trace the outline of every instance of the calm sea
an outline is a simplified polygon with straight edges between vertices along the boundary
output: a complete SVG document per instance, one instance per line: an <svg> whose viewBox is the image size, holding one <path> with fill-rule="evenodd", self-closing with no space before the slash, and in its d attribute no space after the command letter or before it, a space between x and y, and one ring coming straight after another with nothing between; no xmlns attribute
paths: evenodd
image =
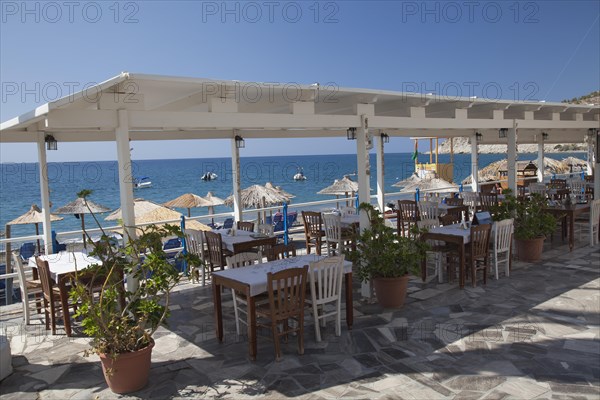
<svg viewBox="0 0 600 400"><path fill-rule="evenodd" d="M299 156L247 157L241 158L241 188L254 184L264 184L269 181L295 195L294 203L328 199L330 196L318 195L317 192L347 174L357 173L356 155L327 155L323 156ZM148 176L153 183L153 187L135 190L134 196L162 203L189 192L204 196L209 191L224 199L232 193L232 179L231 160L227 158L198 159L142 160L133 162L133 175L139 177ZM74 200L77 192L83 189L93 189L90 200L114 209L119 207L118 169L116 161L100 162L75 162L49 163L48 168L50 197L54 210ZM0 195L0 226L28 211L32 203L40 205L39 175L37 163L0 163L1 172ZM391 153L385 155L385 192L398 192L391 184L409 176L415 169L410 153ZM454 155L454 181L459 182L470 174L470 154ZM72 215L64 215L64 220L53 223L54 231L78 230L81 222ZM12 226L12 237L36 233L33 225ZM505 157L505 154L481 154L479 160L481 167ZM371 188L376 188L376 166L375 155L371 154ZM219 176L215 181L205 182L200 179L201 175L210 170ZM308 178L304 181L294 181L292 177L300 166ZM550 156L561 160L569 155L584 158L581 153L561 153ZM520 154L520 160L532 160L536 158L536 154ZM207 213L206 209L192 209L192 215L203 215ZM223 212L232 211L229 207L219 206L214 211ZM449 155L440 155L440 162L449 162ZM428 156L420 155L419 161L424 162L428 160ZM115 225L112 221L105 226ZM104 220L105 214L99 217Z"/></svg>

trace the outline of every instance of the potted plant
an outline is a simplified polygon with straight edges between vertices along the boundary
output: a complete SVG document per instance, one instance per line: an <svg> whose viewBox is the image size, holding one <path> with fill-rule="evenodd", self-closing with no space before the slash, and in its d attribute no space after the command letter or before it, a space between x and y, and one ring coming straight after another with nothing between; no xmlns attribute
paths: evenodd
<svg viewBox="0 0 600 400"><path fill-rule="evenodd" d="M384 307L400 307L404 304L408 282L409 274L419 275L421 261L425 258L428 245L424 242L419 240L419 231L415 228L412 237L404 237L396 235L394 228L385 225L383 216L371 205L363 202L358 209L366 211L369 217L370 227L356 235L356 250L349 252L349 258L357 266L357 274L362 281L372 281L378 301Z"/></svg>
<svg viewBox="0 0 600 400"><path fill-rule="evenodd" d="M170 225L160 226L152 225L143 229L137 239L126 238L123 248L115 247L104 232L100 241L93 243L85 230L84 232L93 248L90 255L99 259L100 263L94 264L82 271L78 271L71 295L72 300L79 305L75 315L82 318L83 333L92 338L91 347L84 355L98 354L101 360L104 374L108 385L114 393L127 393L138 390L145 386L148 380L151 358L151 352L154 345L153 335L161 324L164 324L169 315L169 300L171 291L180 279L179 272L168 262L162 243L163 239L174 236L183 236L179 227ZM125 290L123 283L124 275L131 279L137 279L139 283L135 289ZM193 255L186 255L190 262L197 263ZM84 191L79 194L84 198L91 192ZM96 216L92 213L93 218L99 226Z"/></svg>
<svg viewBox="0 0 600 400"><path fill-rule="evenodd" d="M557 222L555 217L543 209L547 206L546 199L539 194L533 194L527 199L519 200L513 196L511 192L507 190L504 199L501 204L492 209L493 214L496 221L514 217L514 236L518 256L522 260L530 262L540 261L545 238L555 230Z"/></svg>

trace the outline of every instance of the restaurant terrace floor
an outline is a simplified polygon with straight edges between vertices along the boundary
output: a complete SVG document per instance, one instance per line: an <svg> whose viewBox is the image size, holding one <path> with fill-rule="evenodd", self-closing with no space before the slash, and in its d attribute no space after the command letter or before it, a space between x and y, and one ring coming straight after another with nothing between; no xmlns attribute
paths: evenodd
<svg viewBox="0 0 600 400"><path fill-rule="evenodd" d="M342 322L342 336L336 338L334 324L330 321L322 331L323 341L316 343L311 318L306 320L304 356L297 355L295 337L283 346L283 361L276 362L268 330L259 332L257 361L249 362L246 338L236 336L230 291L224 291L225 342L219 343L215 337L211 287L185 282L179 285L174 296L169 328L161 328L156 337L150 383L141 391L125 396L114 395L107 387L97 357L82 357L88 340L78 332L70 339L61 332L55 336L44 330L40 319L34 314L33 325L23 327L19 304L2 308L1 327L9 338L13 356L14 373L0 383L1 399L213 398L381 399L599 399L600 393L600 247L589 247L586 242L577 242L573 253L555 237L554 242L547 241L542 261L536 264L514 262L512 274L473 288L468 281L464 291L455 283L438 283L436 277L423 284L417 277L411 281L408 303L400 310L381 309L377 304L363 300L359 294L360 282L354 282L354 326L350 332Z"/></svg>

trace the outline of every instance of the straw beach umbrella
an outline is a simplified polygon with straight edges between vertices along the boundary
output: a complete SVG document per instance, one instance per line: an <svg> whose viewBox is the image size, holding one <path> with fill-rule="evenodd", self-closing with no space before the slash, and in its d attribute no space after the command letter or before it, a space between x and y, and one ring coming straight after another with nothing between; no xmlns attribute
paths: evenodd
<svg viewBox="0 0 600 400"><path fill-rule="evenodd" d="M277 190L271 184L271 188L256 184L244 189L240 193L242 208L261 208L286 202L294 196L286 192L281 189ZM233 206L233 195L225 199L224 204L228 206ZM260 211L258 215L260 217Z"/></svg>
<svg viewBox="0 0 600 400"><path fill-rule="evenodd" d="M415 193L417 189L424 192L434 193L453 192L458 192L459 190L458 186L443 179L436 177L431 178L424 178L419 181L406 186L400 190L400 193Z"/></svg>
<svg viewBox="0 0 600 400"><path fill-rule="evenodd" d="M406 187L414 184L419 182L423 179L418 176L416 172L414 172L407 178L398 182L395 183L391 186L398 187Z"/></svg>
<svg viewBox="0 0 600 400"><path fill-rule="evenodd" d="M224 200L214 195L213 192L209 191L205 197L204 198L204 199L207 203L208 210L208 214L214 214L214 207L219 205L223 205L224 204ZM214 218L212 218L211 221L214 226Z"/></svg>
<svg viewBox="0 0 600 400"><path fill-rule="evenodd" d="M161 225L163 221L181 219L182 214L154 202L142 199L134 199L134 206L135 224L137 225L151 223L156 223L156 225ZM210 227L195 220L186 221L186 227L197 230L210 230ZM105 220L109 221L118 220L122 218L121 208L119 208L107 216Z"/></svg>
<svg viewBox="0 0 600 400"><path fill-rule="evenodd" d="M488 165L485 167L479 170L479 181L493 181L498 180L501 171L506 171L508 167L507 159L502 159ZM569 167L562 162L549 157L544 157L544 175L560 174L569 172ZM472 176L470 175L461 182L464 184L472 184ZM537 165L537 160L533 160L533 163L539 168Z"/></svg>
<svg viewBox="0 0 600 400"><path fill-rule="evenodd" d="M43 223L43 215L40 209L36 204L32 204L32 205L29 211L6 224L6 237L9 238L10 236L10 225L34 224L35 226L36 235L39 235L39 223ZM56 221L63 220L63 218L52 214L50 214L50 221L52 222ZM38 252L40 252L40 243L38 238L37 242ZM7 250L7 254L11 253Z"/></svg>
<svg viewBox="0 0 600 400"><path fill-rule="evenodd" d="M85 222L84 218L85 214L89 214L94 213L94 214L107 212L112 210L111 209L102 205L97 204L86 198L80 193L78 198L66 205L55 210L55 214L65 214L74 215L81 220L81 226L82 230L85 230ZM83 235L83 241L84 247L87 247L85 237L85 232Z"/></svg>
<svg viewBox="0 0 600 400"><path fill-rule="evenodd" d="M344 175L342 179L338 180L336 179L333 184L317 192L317 194L335 195L337 200L338 196L350 197L354 197L355 193L358 192L359 186L357 182L351 180L348 175ZM339 204L336 206L339 207Z"/></svg>
<svg viewBox="0 0 600 400"><path fill-rule="evenodd" d="M188 217L191 217L191 208L197 208L202 207L209 206L208 201L204 198L192 193L187 193L178 197L163 204L165 207L172 208L187 208L188 212Z"/></svg>

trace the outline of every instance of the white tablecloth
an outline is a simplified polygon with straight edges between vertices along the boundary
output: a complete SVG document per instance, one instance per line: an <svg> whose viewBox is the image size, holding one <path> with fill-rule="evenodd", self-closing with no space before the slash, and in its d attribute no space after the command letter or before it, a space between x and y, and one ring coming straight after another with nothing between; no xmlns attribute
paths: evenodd
<svg viewBox="0 0 600 400"><path fill-rule="evenodd" d="M314 254L310 255L304 255L287 259L268 262L251 266L212 272L212 274L235 280L239 282L250 286L250 295L254 296L267 291L267 274L270 272L276 272L290 268L301 267L308 264L325 258L325 256L318 256ZM344 273L352 272L352 263L348 261L344 261Z"/></svg>
<svg viewBox="0 0 600 400"><path fill-rule="evenodd" d="M458 224L453 225L448 225L444 226L436 227L429 229L429 232L434 233L444 234L456 236L463 236L463 243L466 244L470 242L470 229L464 229Z"/></svg>
<svg viewBox="0 0 600 400"><path fill-rule="evenodd" d="M216 233L221 233L223 246L228 250L233 252L234 250L233 246L237 243L241 243L251 241L257 238L261 238L258 233L246 231L238 230L235 232L235 236L227 235L227 231L221 232Z"/></svg>
<svg viewBox="0 0 600 400"><path fill-rule="evenodd" d="M58 280L58 276L62 274L74 272L77 270L80 271L92 264L99 264L102 262L96 258L81 252L59 252L61 253L39 256L43 260L48 261L51 277L56 281ZM30 257L28 263L29 267L37 268L35 257Z"/></svg>

